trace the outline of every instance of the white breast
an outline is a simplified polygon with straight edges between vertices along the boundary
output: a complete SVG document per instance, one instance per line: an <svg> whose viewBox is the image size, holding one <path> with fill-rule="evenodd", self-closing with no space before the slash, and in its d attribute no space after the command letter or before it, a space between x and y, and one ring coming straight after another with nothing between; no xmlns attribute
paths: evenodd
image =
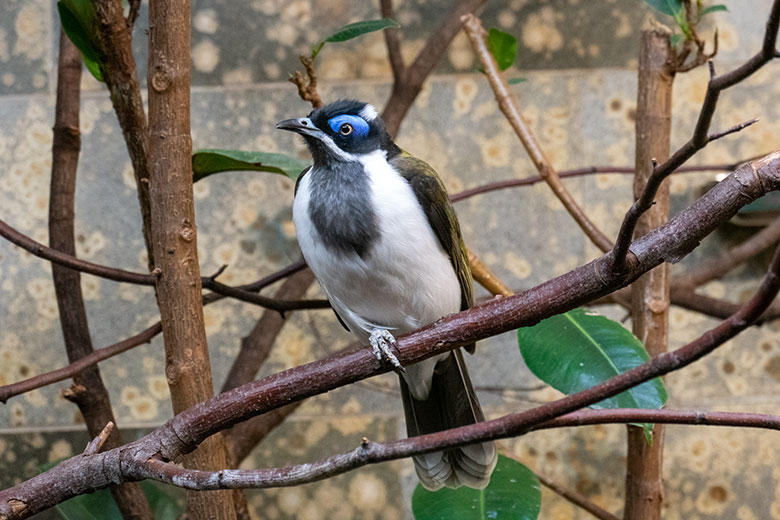
<svg viewBox="0 0 780 520"><path fill-rule="evenodd" d="M310 191L310 179L318 173L312 169L301 181L293 206L293 216L300 247L307 262L314 272L329 299L352 332L365 341L373 328L383 327L400 334L413 330L460 309L460 289L458 279L448 257L441 247L409 184L387 163L384 152L378 151L360 157L368 174L371 198L380 234L368 255L361 259L358 255L337 253L324 246L309 216L308 203L317 194Z"/></svg>

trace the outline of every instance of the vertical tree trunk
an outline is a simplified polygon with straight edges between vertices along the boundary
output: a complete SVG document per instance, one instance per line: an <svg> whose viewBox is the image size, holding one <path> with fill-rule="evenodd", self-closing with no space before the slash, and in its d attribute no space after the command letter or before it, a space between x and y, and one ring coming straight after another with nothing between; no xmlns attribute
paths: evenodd
<svg viewBox="0 0 780 520"><path fill-rule="evenodd" d="M171 393L174 412L178 413L212 396L213 388L201 300L201 283L198 260L192 186L190 116L190 0L150 0L150 41L148 74L149 100L149 160L150 172L151 232L156 271L159 275L156 287L166 353L166 373ZM235 519L236 515L230 491L188 492L188 510L191 519ZM183 459L186 466L201 469L219 470L227 467L222 435L214 435Z"/></svg>
<svg viewBox="0 0 780 520"><path fill-rule="evenodd" d="M74 223L75 210L74 206L76 178L80 149L80 135L79 124L81 61L80 53L61 30L60 36L55 124L53 131L52 169L50 195L49 222L50 247L75 256ZM73 362L93 352L85 307L80 282L80 273L53 263L52 273L63 335L69 361ZM65 396L77 404L92 437L97 436L109 421L117 424L112 412L109 396L97 366L92 366L73 377L73 385ZM125 519L151 520L153 517L147 501L138 484L134 483L111 487L111 492ZM119 428L114 428L104 445L104 449L116 448L122 444Z"/></svg>
<svg viewBox="0 0 780 520"><path fill-rule="evenodd" d="M92 0L95 11L95 27L99 45L104 58L100 65L127 147L135 178L142 219L144 240L147 250L150 269L154 265L150 234L151 218L148 188L149 172L147 148L148 144L148 133L146 117L136 70L135 58L132 53L132 35L124 17L121 0Z"/></svg>
<svg viewBox="0 0 780 520"><path fill-rule="evenodd" d="M670 59L669 30L657 25L642 30L640 47L636 128L636 171L634 183L634 197L638 198L654 168L653 161L663 162L669 157L672 90L674 75ZM662 467L664 438L664 425L655 425L652 445L648 445L641 427L628 426L628 453L624 520L660 520L663 501ZM632 314L633 332L645 345L650 354L654 356L667 350L669 297L670 293L668 264L664 263L641 277L632 286ZM634 236L641 236L665 223L669 213L669 185L667 181L659 189L654 206L640 218Z"/></svg>

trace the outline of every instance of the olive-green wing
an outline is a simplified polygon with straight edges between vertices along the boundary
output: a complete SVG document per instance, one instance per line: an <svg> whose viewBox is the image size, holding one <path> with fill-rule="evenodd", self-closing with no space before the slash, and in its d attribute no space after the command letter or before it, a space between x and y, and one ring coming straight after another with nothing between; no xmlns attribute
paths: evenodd
<svg viewBox="0 0 780 520"><path fill-rule="evenodd" d="M460 282L461 296L461 311L471 307L473 303L473 283L467 255L456 214L451 204L444 185L433 168L423 161L412 156L405 151L389 159L389 163L395 168L397 172L407 180L421 205L428 220L443 249L448 255Z"/></svg>

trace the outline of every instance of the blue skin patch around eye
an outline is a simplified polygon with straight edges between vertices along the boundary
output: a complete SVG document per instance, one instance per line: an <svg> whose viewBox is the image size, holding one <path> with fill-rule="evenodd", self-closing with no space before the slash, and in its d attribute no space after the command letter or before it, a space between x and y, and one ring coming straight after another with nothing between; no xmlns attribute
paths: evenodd
<svg viewBox="0 0 780 520"><path fill-rule="evenodd" d="M331 118L328 122L329 126L334 132L338 134L341 127L344 123L349 123L353 128L353 132L348 137L360 138L366 136L369 131L369 125L365 120L358 116L350 115L341 115Z"/></svg>

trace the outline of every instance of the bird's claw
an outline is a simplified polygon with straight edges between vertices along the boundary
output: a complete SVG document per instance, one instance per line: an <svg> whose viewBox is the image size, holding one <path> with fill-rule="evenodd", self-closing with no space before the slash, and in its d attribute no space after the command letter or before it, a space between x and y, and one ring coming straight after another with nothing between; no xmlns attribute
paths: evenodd
<svg viewBox="0 0 780 520"><path fill-rule="evenodd" d="M370 345L374 354L380 362L388 362L398 371L405 372L404 368L391 350L391 346L397 348L397 342L395 338L390 332L385 329L375 329L371 334L369 338Z"/></svg>

